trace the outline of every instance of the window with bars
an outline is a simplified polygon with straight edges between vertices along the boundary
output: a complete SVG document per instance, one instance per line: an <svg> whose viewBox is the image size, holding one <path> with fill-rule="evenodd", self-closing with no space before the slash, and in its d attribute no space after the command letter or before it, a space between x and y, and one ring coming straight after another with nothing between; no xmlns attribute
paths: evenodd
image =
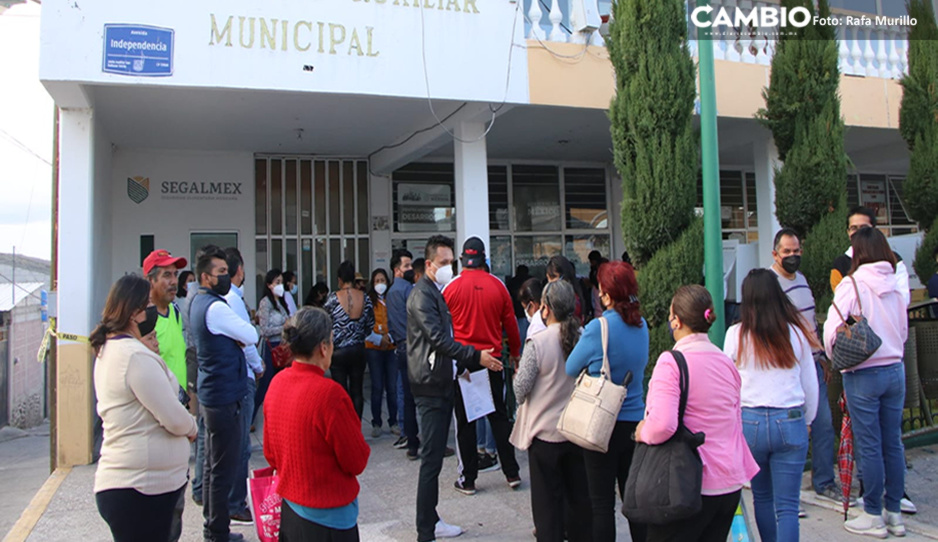
<svg viewBox="0 0 938 542"><path fill-rule="evenodd" d="M256 284L259 292L263 291L266 272L272 268L294 271L298 276L299 304L316 282L324 282L331 288L337 287L335 274L342 260L353 261L357 271L366 276L370 273L369 206L368 170L366 161L350 159L318 159L300 156L258 156L255 161L255 216Z"/></svg>
<svg viewBox="0 0 938 542"><path fill-rule="evenodd" d="M605 168L567 167L552 165L508 165L492 165L488 167L490 246L488 252L492 273L502 278L512 275L517 265L526 264L534 276L544 276L547 262L551 256L562 254L570 259L581 274L589 273L588 253L598 249L604 256L611 257L611 225L609 221L610 200ZM428 190L425 186L417 187L425 192L435 191L440 195L439 203L454 207L454 200L446 199L454 186L453 165L442 163L408 165L393 173L394 221L392 248L408 248L419 258L429 232L423 233L415 229L400 196L400 187L413 184L437 185L447 187ZM454 219L443 228L431 230L455 235ZM424 194L413 199L431 196Z"/></svg>

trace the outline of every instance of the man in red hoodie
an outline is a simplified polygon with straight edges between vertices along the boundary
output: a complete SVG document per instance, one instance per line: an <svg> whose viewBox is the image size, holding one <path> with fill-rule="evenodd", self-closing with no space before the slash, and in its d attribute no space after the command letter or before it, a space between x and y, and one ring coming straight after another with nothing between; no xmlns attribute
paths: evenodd
<svg viewBox="0 0 938 542"><path fill-rule="evenodd" d="M465 270L445 287L443 295L452 315L454 339L461 343L470 345L479 350L493 349L493 356L500 357L503 334L507 334L512 363L520 358L520 334L510 295L504 284L486 270L485 244L477 236L465 240L461 260ZM488 370L488 376L490 381L495 411L487 416L494 435L502 470L510 487L514 489L520 486L519 466L515 458L514 449L509 440L512 429L505 402L505 373ZM473 496L478 472L478 460L475 422L468 423L460 389L456 387L457 398L455 408L457 423L456 433L458 446L459 476L454 486L457 491Z"/></svg>

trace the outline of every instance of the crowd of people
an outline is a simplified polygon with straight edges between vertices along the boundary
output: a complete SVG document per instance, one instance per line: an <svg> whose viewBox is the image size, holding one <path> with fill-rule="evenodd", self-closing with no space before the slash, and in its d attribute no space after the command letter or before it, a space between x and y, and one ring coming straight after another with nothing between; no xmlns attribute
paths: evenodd
<svg viewBox="0 0 938 542"><path fill-rule="evenodd" d="M800 270L801 242L796 231L783 228L774 238L771 269L753 269L743 281L739 321L729 327L721 350L706 335L718 317L711 295L701 285L676 286L666 325L676 344L658 357L646 389L649 341L636 274L626 254L615 262L591 252L589 277L579 277L571 261L558 255L548 260L543 281L522 265L504 281L489 272L484 241L468 238L457 255L453 240L439 234L428 239L422 259L396 249L388 270L376 268L366 280L349 261L338 266L335 292L317 282L299 306L295 273L269 270L254 314L243 300L244 262L237 248L202 247L190 272L186 260L157 249L143 261L143 276L125 275L113 285L91 343L97 356L93 378L105 434L94 488L98 508L116 540L179 540L191 444L197 454L191 480L191 499L203 507L205 541L241 540L229 525L253 522L246 495L251 439L259 409L263 408L264 457L280 476L278 491L283 498L280 540L358 540L358 477L366 468L371 450L362 433L365 371L370 371L372 445L388 430L408 459L420 460L414 511L418 542L459 536L464 530L443 520L437 510L441 475L451 424L455 419L457 469L452 489L469 497L481 489L478 473L500 470L509 489L523 486L517 451L527 452L534 534L538 541L615 541L617 492L622 500L636 449L668 442L681 425L693 433L703 433L701 507L694 515L662 524L629 523L632 541L725 541L745 485L751 484L756 525L763 542L799 540L801 474L811 447L813 488L819 497L840 503L842 492L834 477L835 434L827 389L841 326L862 318L883 342L864 362L841 371L847 407L852 417L861 487L858 512L843 525L848 532L881 538L905 533L901 512L915 512L904 490L905 465L901 431L905 386L902 358L907 333L908 271L877 228L873 212L857 207L848 218L849 250L832 264L833 303L821 330L810 288ZM578 378L583 373L628 386L605 452L582 448L567 439L557 426ZM486 378L492 399L492 410L471 417L462 384ZM510 411L508 388L518 406Z"/></svg>

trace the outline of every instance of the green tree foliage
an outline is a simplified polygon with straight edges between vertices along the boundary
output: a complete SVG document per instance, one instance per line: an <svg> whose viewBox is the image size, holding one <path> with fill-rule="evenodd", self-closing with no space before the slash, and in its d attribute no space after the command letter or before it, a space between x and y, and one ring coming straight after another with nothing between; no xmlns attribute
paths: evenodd
<svg viewBox="0 0 938 542"><path fill-rule="evenodd" d="M810 25L781 38L771 64L770 86L762 92L767 105L755 115L771 131L783 165L775 171L776 213L780 225L794 228L802 235L804 252L801 266L814 294L819 312L828 306L831 298L829 278L830 263L843 251L846 241L844 232L846 199L846 179L848 163L844 145L844 124L840 114L838 55L838 46L833 28ZM783 0L782 5L790 10L802 6L815 14L812 0ZM818 1L817 15L824 18L830 13L827 0Z"/></svg>
<svg viewBox="0 0 938 542"><path fill-rule="evenodd" d="M672 0L613 0L613 19L607 44L616 77L616 95L610 106L611 132L615 163L623 182L622 222L626 247L639 269L640 300L653 337L650 355L653 362L662 349L670 347L666 327L668 308L674 292L680 285L701 282L703 262L702 224L692 215L696 197L699 145L692 123L696 90L694 65L687 48L687 28L684 3Z"/></svg>
<svg viewBox="0 0 938 542"><path fill-rule="evenodd" d="M938 272L938 263L933 255L938 247L938 218L930 226L921 246L917 251L913 265L915 271L921 281L924 285L934 273Z"/></svg>
<svg viewBox="0 0 938 542"><path fill-rule="evenodd" d="M909 72L900 82L903 88L903 94L900 110L900 132L911 151L909 172L903 186L904 204L911 218L919 223L927 232L925 240L916 253L914 268L921 281L927 281L935 271L935 262L932 256L935 247L938 243L938 142L938 28L930 0L909 0L907 7L910 16L917 19L918 24L912 27L909 36L908 60Z"/></svg>
<svg viewBox="0 0 938 542"><path fill-rule="evenodd" d="M766 107L758 111L756 116L762 124L772 131L780 159L784 161L799 135L798 128L801 121L809 120L819 115L837 94L839 83L839 72L837 67L838 51L833 27L809 25L800 29L788 29L780 37L771 65L770 86L762 91ZM814 13L812 0L783 0L781 5L790 11L797 7L803 7ZM820 0L818 8L818 17L825 17L831 14L826 0ZM833 113L839 118L839 100Z"/></svg>
<svg viewBox="0 0 938 542"><path fill-rule="evenodd" d="M816 311L818 315L825 315L833 297L833 293L830 284L830 272L831 264L836 257L843 253L847 245L846 225L847 215L846 194L843 194L841 200L835 208L835 212L827 212L810 231L806 237L803 246L803 256L801 269L809 283L815 300Z"/></svg>
<svg viewBox="0 0 938 542"><path fill-rule="evenodd" d="M616 95L610 107L611 131L615 163L623 181L622 217L626 247L634 261L640 266L648 262L658 250L674 241L691 221L696 197L698 146L692 123L695 92L695 68L686 46L686 25L683 3L671 0L617 0L613 5L614 18L607 43L616 76Z"/></svg>

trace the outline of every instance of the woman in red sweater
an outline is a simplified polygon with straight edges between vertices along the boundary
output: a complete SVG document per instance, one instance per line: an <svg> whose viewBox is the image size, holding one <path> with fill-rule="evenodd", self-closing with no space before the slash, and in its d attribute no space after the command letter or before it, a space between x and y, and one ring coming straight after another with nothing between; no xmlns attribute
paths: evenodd
<svg viewBox="0 0 938 542"><path fill-rule="evenodd" d="M283 499L280 538L281 542L326 540L340 542L359 540L357 522L359 485L356 478L366 467L370 449L363 438L360 420L348 395L338 383L324 377L324 372L330 368L333 351L332 319L322 308L302 307L284 326L283 339L290 347L295 357L293 365L276 375L270 386L265 406L270 415L265 416L264 437L264 455L280 476L278 491Z"/></svg>

